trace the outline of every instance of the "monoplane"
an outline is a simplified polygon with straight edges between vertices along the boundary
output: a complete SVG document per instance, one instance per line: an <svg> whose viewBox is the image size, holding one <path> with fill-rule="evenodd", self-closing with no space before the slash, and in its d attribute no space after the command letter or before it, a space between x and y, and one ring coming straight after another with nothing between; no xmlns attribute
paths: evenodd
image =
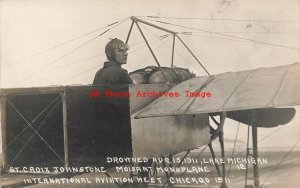
<svg viewBox="0 0 300 188"><path fill-rule="evenodd" d="M285 124L291 121L295 115L296 111L293 107L300 104L300 63L282 66L211 75L189 47L180 37L177 32L162 27L136 17L131 17L132 23L125 43L130 43L131 29L136 25L157 66L151 66L130 73L136 84L129 86L125 85L115 86L65 86L1 89L1 113L2 159L1 168L4 172L8 172L15 167L19 167L21 173L25 173L28 166L34 166L32 173L38 173L39 167L58 167L95 166L104 165L109 157L114 157L115 160L129 158L133 160L140 158L152 159L148 161L140 161L136 164L144 168L155 164L154 159L172 159L175 154L186 151L185 155L178 161L178 167L182 164L184 159L190 151L208 145L213 159L217 161L215 152L212 144L215 139L219 139L221 151L221 158L225 158L224 136L225 119L229 118L249 126L247 139L246 158L253 157L254 187L260 187L259 177L257 132L259 127L274 127ZM172 60L169 67L162 67L142 29L141 23L162 31L173 37ZM175 41L179 41L195 59L207 74L207 76L195 76L184 68L179 68L174 66ZM220 164L214 163L218 175L221 179L219 187L227 187L225 163ZM166 172L166 182L162 183L162 187L173 186L171 179L175 172ZM131 93L123 97L109 97L104 95L107 91L112 92ZM149 179L150 173L130 173L131 178L135 176ZM249 147L249 137L251 127L253 147ZM144 187L148 187L148 181L138 185ZM161 93L153 97L148 94L154 92ZM167 164L163 162L164 167L172 167L172 163ZM145 96L138 96L139 92L146 92ZM245 186L247 186L247 165ZM113 167L107 164L106 168ZM168 96L164 97L166 91ZM179 93L175 95L169 93Z"/></svg>

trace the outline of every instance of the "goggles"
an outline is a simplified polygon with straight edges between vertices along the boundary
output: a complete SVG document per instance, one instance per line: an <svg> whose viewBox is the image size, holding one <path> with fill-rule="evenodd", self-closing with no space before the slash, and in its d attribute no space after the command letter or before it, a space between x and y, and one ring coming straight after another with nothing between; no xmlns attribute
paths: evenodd
<svg viewBox="0 0 300 188"><path fill-rule="evenodd" d="M131 47L127 44L121 43L118 45L118 49L125 50L129 50L130 48Z"/></svg>

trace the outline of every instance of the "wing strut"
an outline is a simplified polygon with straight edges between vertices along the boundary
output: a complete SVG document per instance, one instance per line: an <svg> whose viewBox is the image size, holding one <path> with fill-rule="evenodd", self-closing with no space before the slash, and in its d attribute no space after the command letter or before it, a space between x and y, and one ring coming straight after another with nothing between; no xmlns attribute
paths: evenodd
<svg viewBox="0 0 300 188"><path fill-rule="evenodd" d="M252 126L252 132L253 148L253 157L255 161L253 164L254 181L254 186L255 188L259 188L259 170L257 161L258 155L257 138L257 128L256 126Z"/></svg>
<svg viewBox="0 0 300 188"><path fill-rule="evenodd" d="M256 114L255 110L252 110L249 114L251 121L250 125L247 125L250 126L251 124L252 130L252 147L253 152L252 156L254 160L253 166L253 170L254 182L253 186L251 185L247 185L248 175L248 165L247 163L245 174L245 188L251 187L252 188L258 188L260 187L259 176L259 169L257 160L258 156L257 133L257 126L253 125L253 124L256 120ZM248 158L251 154L249 146L249 127L248 126L248 131L247 144L246 158Z"/></svg>

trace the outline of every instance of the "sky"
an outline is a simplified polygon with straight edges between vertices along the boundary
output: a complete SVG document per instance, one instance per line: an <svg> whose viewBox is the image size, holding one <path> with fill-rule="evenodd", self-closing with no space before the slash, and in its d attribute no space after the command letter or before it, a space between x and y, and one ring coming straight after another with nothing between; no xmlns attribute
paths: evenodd
<svg viewBox="0 0 300 188"><path fill-rule="evenodd" d="M91 84L95 74L102 66L106 58L104 52L105 45L110 38L119 38L125 40L129 30L131 22L130 17L135 15L139 18L180 33L179 35L211 74L252 69L260 67L268 67L291 64L295 62L300 62L300 28L300 20L299 0L187 0L75 0L71 1L65 0L0 0L0 88L12 88L63 85L82 85ZM130 71L156 64L135 25L134 27L128 43L131 47L129 53L128 64L123 67ZM157 38L167 33L141 24L142 29L162 66L171 66L172 36L160 40ZM293 145L300 132L299 123L299 115L297 114L295 120L273 135L272 145L269 141L261 144L265 147ZM199 76L206 75L204 71L177 39L175 46L175 53L174 66L188 68ZM238 123L229 120L231 128L224 131L230 138L234 138ZM260 137L266 136L273 130L262 130ZM245 133L246 126L239 131ZM245 138L242 134L239 139Z"/></svg>

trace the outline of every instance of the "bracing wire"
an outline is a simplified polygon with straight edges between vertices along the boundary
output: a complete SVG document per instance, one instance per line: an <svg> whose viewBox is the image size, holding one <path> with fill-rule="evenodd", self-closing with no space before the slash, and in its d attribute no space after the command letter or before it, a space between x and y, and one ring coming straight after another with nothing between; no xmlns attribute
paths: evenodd
<svg viewBox="0 0 300 188"><path fill-rule="evenodd" d="M155 37L160 40L159 37L152 32L143 25L141 25L142 28L146 30L150 33ZM161 40L164 45L166 43L162 40ZM166 35L169 36L171 35Z"/></svg>
<svg viewBox="0 0 300 188"><path fill-rule="evenodd" d="M31 125L32 124L43 114L51 107L54 103L55 102L59 99L60 96L57 97L52 101L51 102L48 106L35 117L34 120L31 121ZM21 134L29 128L29 126L27 126L23 129L22 130L18 135L16 135L14 139L9 142L6 146L7 147L11 144L17 139L18 139Z"/></svg>
<svg viewBox="0 0 300 188"><path fill-rule="evenodd" d="M272 135L284 127L285 126L282 126L278 128L270 133L259 140L258 139L258 143L264 140Z"/></svg>
<svg viewBox="0 0 300 188"><path fill-rule="evenodd" d="M85 37L94 33L102 30L109 27L119 23L119 22L123 22L122 21L129 18L125 18L125 19L123 19L119 21L113 22L115 23L108 24L108 25L94 30L82 35L71 39L60 43L56 45L50 47L40 51L29 56L18 60L16 62L15 60L15 64L17 62L21 62L25 60L29 59L44 53L52 50L65 45L77 40Z"/></svg>
<svg viewBox="0 0 300 188"><path fill-rule="evenodd" d="M141 62L143 62L141 64L137 64L133 69L134 70L138 67L142 67L149 58L153 56L150 54L144 58ZM160 45L153 49L155 50L159 49L162 45L161 43ZM154 43L153 41L152 45ZM146 44L145 47L147 46Z"/></svg>
<svg viewBox="0 0 300 188"><path fill-rule="evenodd" d="M225 36L238 39L243 40L254 43L265 45L274 46L288 49L292 50L296 50L299 51L299 48L292 47L283 45L270 43L256 40L248 38L240 37L223 33L211 31L200 29L192 27L190 27L182 25L172 23L163 21L148 19L144 19L147 20L160 23L162 24L171 25L183 28L190 29L212 34Z"/></svg>
<svg viewBox="0 0 300 188"><path fill-rule="evenodd" d="M13 141L18 141L24 144L25 144L25 141L24 141L16 136L14 136L11 132L7 132L7 134L12 135L10 136L14 137ZM9 145L9 144L6 146L5 145L6 149ZM27 128L26 126L25 128ZM12 143L11 141L10 143Z"/></svg>
<svg viewBox="0 0 300 188"><path fill-rule="evenodd" d="M73 76L67 78L62 81L57 83L58 84L63 82L68 81L77 77L85 74L91 71L94 71L96 67L97 68L98 68L102 66L103 64L104 63L100 64L96 65L98 66L94 66L80 73Z"/></svg>
<svg viewBox="0 0 300 188"><path fill-rule="evenodd" d="M293 150L299 142L300 140L300 138L299 138L289 151L285 154L279 163L274 167L269 175L268 177L267 175L267 177L262 184L262 188L264 185L267 181L274 173L285 160Z"/></svg>
<svg viewBox="0 0 300 188"><path fill-rule="evenodd" d="M203 147L201 151L195 156L193 157L195 158L199 158L201 156L208 146L209 145L205 145L205 147ZM187 171L183 172L179 175L181 175L187 173L185 172ZM191 166L191 162L188 166L189 168Z"/></svg>
<svg viewBox="0 0 300 188"><path fill-rule="evenodd" d="M163 35L153 38L147 41L149 41L149 44L153 44L159 41L161 41L166 38L170 36L169 34L164 34L166 35ZM145 47L147 47L147 44L145 44L140 47L134 50L129 52L129 53L133 53L142 49ZM153 41L154 40L156 41L150 43L150 41ZM158 39L159 40L156 40L154 39ZM142 42L144 42L143 40Z"/></svg>
<svg viewBox="0 0 300 188"><path fill-rule="evenodd" d="M93 59L97 57L100 57L106 54L104 53L99 54L95 55L85 58L75 61L65 64L58 66L52 68L55 69L56 69L71 65L77 64L80 63Z"/></svg>
<svg viewBox="0 0 300 188"><path fill-rule="evenodd" d="M163 34L165 35L161 35L157 37L155 37L148 39L149 42L155 40L157 40L158 41L164 39L164 38L169 36L171 34ZM137 46L141 44L144 44L141 46L146 46L145 41L143 40L141 40L137 42L130 45L131 46ZM160 39L158 40L156 39Z"/></svg>
<svg viewBox="0 0 300 188"><path fill-rule="evenodd" d="M285 126L282 126L278 128L270 133L259 140L258 141L259 144L261 142L272 135L284 127ZM235 155L235 157L244 153L246 151L242 151L238 153Z"/></svg>
<svg viewBox="0 0 300 188"><path fill-rule="evenodd" d="M105 53L102 53L88 57L75 61L65 64L54 67L52 68L55 69L60 68L70 65L72 65L80 63L93 59L97 57L101 57L101 56L105 55ZM139 42L138 42L132 45L130 45L131 47L140 45L140 44L144 42L145 41L141 41ZM145 46L147 45L145 44L144 43L143 47L137 49L132 51L127 52L129 53L132 53L139 50ZM149 41L152 41L157 38L151 38L153 39L149 39ZM162 38L166 36L164 35L163 35L159 37L161 37Z"/></svg>
<svg viewBox="0 0 300 188"><path fill-rule="evenodd" d="M205 145L205 147L203 147L201 151L195 156L193 157L196 158L197 158L201 156L204 151L205 151L208 146L209 145ZM190 152L189 149L183 158L182 156L180 163L176 166L178 167L181 166L181 165L183 161L187 156ZM181 175L186 174L186 171L182 172L177 175ZM165 182L163 186L161 187L165 187L166 186L168 182ZM171 172L170 176L173 176L175 172ZM191 162L188 166L189 167L191 166Z"/></svg>
<svg viewBox="0 0 300 188"><path fill-rule="evenodd" d="M91 71L96 70L94 69L103 65L103 62L102 64L95 66L92 67L82 72L79 72L81 73L75 75L63 80L63 81L58 82L58 84L72 79L84 74L85 74ZM128 53L133 53L137 51L142 49L142 48L146 47L146 44L144 45L143 46L138 48L133 51L132 51ZM160 39L162 40L168 37L169 35L168 36L164 35L162 35ZM152 42L152 44L158 41L160 40L155 40L157 41Z"/></svg>
<svg viewBox="0 0 300 188"><path fill-rule="evenodd" d="M298 36L299 32L287 31L217 31L215 32L222 33L231 33L248 34L297 34ZM185 31L181 31L177 33L184 34L188 34L192 35L195 34L202 33L204 32L195 32Z"/></svg>
<svg viewBox="0 0 300 188"><path fill-rule="evenodd" d="M189 64L197 70L199 68L196 68L192 63L188 63L190 62L182 56L182 55L178 53L174 54L178 57L179 57L185 61L185 62ZM142 27L152 34L153 36L157 37L155 34L148 29L142 25ZM166 45L166 42L162 41L162 43L170 49L171 49L171 45L170 47L167 43Z"/></svg>
<svg viewBox="0 0 300 188"><path fill-rule="evenodd" d="M53 61L52 61L44 66L38 70L29 75L27 78L29 78L36 74L37 73L42 72L40 71L44 70L51 65L55 64L56 63L65 57L79 49L89 43L94 40L100 36L102 35L97 35L97 36L92 38L86 42L75 48L71 50L62 56L58 58ZM102 34L104 34L103 32Z"/></svg>
<svg viewBox="0 0 300 188"><path fill-rule="evenodd" d="M59 159L63 161L63 160L58 154L48 143L37 131L25 118L15 106L8 100L7 99L8 104L10 104L13 108L24 120L32 129L32 130L36 133L32 135L34 136L35 134L39 136L42 141L49 147L52 152L53 150L53 152ZM24 145L22 149L15 157L12 161L13 163L14 161L19 155L23 150L24 149L26 145ZM56 103L59 104L59 103L60 102Z"/></svg>
<svg viewBox="0 0 300 188"><path fill-rule="evenodd" d="M237 138L239 131L240 126L240 122L239 121L236 133L235 138L234 144L231 156L232 159L234 156L235 148L236 146ZM230 174L232 164L231 162L228 170L227 177L228 179Z"/></svg>
<svg viewBox="0 0 300 188"><path fill-rule="evenodd" d="M244 42L242 41L246 42L248 42L244 40L246 39L242 38L239 37L238 39L240 39L237 41ZM152 32L149 33L151 33L155 36ZM201 32L203 32L202 29ZM88 72L90 71L88 70L87 70ZM86 72L85 70L84 74ZM148 28L147 30L149 31ZM217 32L213 32L216 33L217 33ZM226 39L229 40L231 39ZM184 60L186 61L185 58ZM153 21L152 19L151 21ZM222 34L221 32L220 34ZM225 36L227 36L226 34ZM230 34L229 36L231 36ZM132 53L131 51L130 53ZM183 34L184 34L184 33L183 32ZM220 33L218 33L218 34L219 34Z"/></svg>
<svg viewBox="0 0 300 188"><path fill-rule="evenodd" d="M121 22L120 22L112 27L106 30L100 34L92 38L86 42L77 47L72 49L73 50L68 51L67 53L56 59L55 60L48 63L36 71L32 73L28 76L26 78L29 78L43 70L44 70L51 65L52 65L58 62L65 57L81 48L82 47L88 44L101 36L117 26L129 19L128 17L127 19L125 19ZM27 79L23 79L25 80Z"/></svg>
<svg viewBox="0 0 300 188"><path fill-rule="evenodd" d="M169 19L186 20L195 20L212 21L223 21L240 22L263 22L280 23L295 23L300 24L300 22L299 21L285 20L270 20L252 19L241 19L223 18L213 18L195 17L171 17L153 16L137 16L140 18L145 18L164 19Z"/></svg>
<svg viewBox="0 0 300 188"><path fill-rule="evenodd" d="M235 39L225 38L217 37L206 35L192 34L188 34L184 32L182 33L178 33L185 36L198 37L206 38L217 39L232 41L239 42L247 43L247 41L243 40Z"/></svg>
<svg viewBox="0 0 300 188"><path fill-rule="evenodd" d="M32 127L23 116L12 103L8 100L8 102L16 111L28 124L30 126L31 126L35 133L35 134L32 134L28 139L26 143L21 149L18 153L14 158L11 163L13 163L16 159L18 157L28 144L30 140L35 136L33 135L37 134L41 139L50 149L61 161L64 161L57 153L46 141L37 131L41 126L42 125L45 123L46 117L47 119L51 112L62 102L60 101L59 100L56 104L47 115L44 119L44 121L38 126L37 130Z"/></svg>

